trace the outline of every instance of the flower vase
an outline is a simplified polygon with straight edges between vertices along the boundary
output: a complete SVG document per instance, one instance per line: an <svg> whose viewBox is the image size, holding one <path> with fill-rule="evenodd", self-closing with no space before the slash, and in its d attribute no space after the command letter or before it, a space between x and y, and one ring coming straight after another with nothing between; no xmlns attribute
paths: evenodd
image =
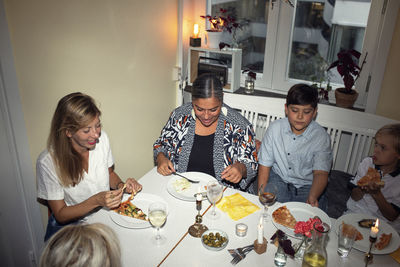
<svg viewBox="0 0 400 267"><path fill-rule="evenodd" d="M207 30L206 32L207 32L206 36L207 44L208 48L218 49L221 41L222 35L222 31L211 31Z"/></svg>

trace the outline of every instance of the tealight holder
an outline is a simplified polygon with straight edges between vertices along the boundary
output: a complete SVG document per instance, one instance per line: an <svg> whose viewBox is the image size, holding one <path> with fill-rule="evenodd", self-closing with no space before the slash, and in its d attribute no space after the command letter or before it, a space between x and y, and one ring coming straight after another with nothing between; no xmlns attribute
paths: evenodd
<svg viewBox="0 0 400 267"><path fill-rule="evenodd" d="M238 223L238 225L237 223L235 227L236 229L236 235L240 237L242 237L246 236L248 227L246 224L242 223Z"/></svg>

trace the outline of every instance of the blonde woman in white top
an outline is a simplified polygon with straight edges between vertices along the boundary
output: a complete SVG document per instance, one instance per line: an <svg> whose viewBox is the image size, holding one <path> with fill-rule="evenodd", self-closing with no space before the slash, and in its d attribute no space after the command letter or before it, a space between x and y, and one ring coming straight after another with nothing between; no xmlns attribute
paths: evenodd
<svg viewBox="0 0 400 267"><path fill-rule="evenodd" d="M108 138L105 132L101 130L100 117L101 113L94 101L90 96L80 93L72 93L62 98L59 102L53 117L46 150L41 153L37 161L37 174L38 198L46 200L51 211L46 233L45 240L66 224L77 221L99 207L114 208L120 204L123 192L124 183L114 171L114 163ZM129 193L141 190L141 185L132 178L127 178L125 191Z"/></svg>

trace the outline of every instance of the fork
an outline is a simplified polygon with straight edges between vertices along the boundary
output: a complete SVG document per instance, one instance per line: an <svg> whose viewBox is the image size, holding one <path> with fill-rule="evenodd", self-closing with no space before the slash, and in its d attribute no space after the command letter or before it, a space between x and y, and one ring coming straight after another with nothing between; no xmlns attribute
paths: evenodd
<svg viewBox="0 0 400 267"><path fill-rule="evenodd" d="M245 258L248 253L252 250L253 250L253 247L251 247L243 250L234 257L231 262L232 265L235 265L240 261Z"/></svg>
<svg viewBox="0 0 400 267"><path fill-rule="evenodd" d="M250 246L243 249L244 248L241 248L237 249L237 253L238 252L235 257L231 260L231 264L234 265L235 265L240 261L245 258L247 254L253 250L254 246Z"/></svg>
<svg viewBox="0 0 400 267"><path fill-rule="evenodd" d="M192 180L176 172L171 173L178 176L179 176L187 180L192 183L199 183L199 181Z"/></svg>
<svg viewBox="0 0 400 267"><path fill-rule="evenodd" d="M245 246L241 248L233 249L228 249L228 252L234 257L240 252L242 252L242 250L252 247L254 247L254 246L252 243L251 245Z"/></svg>

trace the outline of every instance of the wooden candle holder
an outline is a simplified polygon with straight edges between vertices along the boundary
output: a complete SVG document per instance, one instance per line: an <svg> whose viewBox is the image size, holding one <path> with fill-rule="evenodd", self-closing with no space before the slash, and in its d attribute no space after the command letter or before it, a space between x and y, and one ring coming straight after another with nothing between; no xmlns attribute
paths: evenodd
<svg viewBox="0 0 400 267"><path fill-rule="evenodd" d="M266 252L267 246L267 241L264 236L263 241L263 243L261 244L259 244L257 238L254 242L254 250L257 254L261 254Z"/></svg>

